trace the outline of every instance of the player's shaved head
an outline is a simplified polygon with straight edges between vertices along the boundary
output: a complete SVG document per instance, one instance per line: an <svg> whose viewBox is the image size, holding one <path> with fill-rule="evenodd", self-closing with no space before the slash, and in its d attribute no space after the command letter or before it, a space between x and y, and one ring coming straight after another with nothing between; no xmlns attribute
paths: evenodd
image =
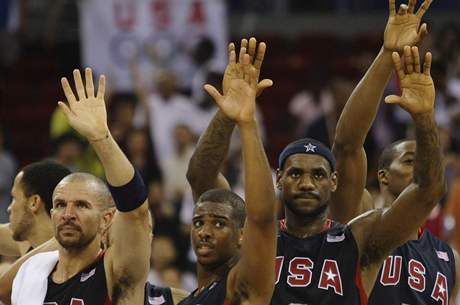
<svg viewBox="0 0 460 305"><path fill-rule="evenodd" d="M91 174L78 172L79 173L74 173L67 176L58 184L55 191L64 185L71 183L86 183L89 190L96 194L99 210L105 210L114 206L114 202L109 189L105 182L99 178Z"/></svg>

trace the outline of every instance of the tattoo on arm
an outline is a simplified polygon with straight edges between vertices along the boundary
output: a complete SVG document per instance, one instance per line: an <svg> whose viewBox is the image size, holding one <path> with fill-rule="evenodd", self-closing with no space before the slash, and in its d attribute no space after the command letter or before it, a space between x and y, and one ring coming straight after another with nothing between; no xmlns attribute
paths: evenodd
<svg viewBox="0 0 460 305"><path fill-rule="evenodd" d="M224 158L230 142L230 138L235 125L232 121L219 112L217 112L203 136L200 140L194 155L196 157L199 166L209 168L210 165L212 168L219 167Z"/></svg>
<svg viewBox="0 0 460 305"><path fill-rule="evenodd" d="M414 181L422 188L428 188L443 180L444 170L442 163L442 155L441 151L438 131L435 123L433 114L422 114L414 117L417 148L416 151L414 171Z"/></svg>
<svg viewBox="0 0 460 305"><path fill-rule="evenodd" d="M195 189L204 183L213 183L217 177L221 166L227 154L232 133L235 126L234 122L228 118L219 110L214 116L205 132L201 137L189 163L189 168L187 173L187 177L194 191L205 191Z"/></svg>

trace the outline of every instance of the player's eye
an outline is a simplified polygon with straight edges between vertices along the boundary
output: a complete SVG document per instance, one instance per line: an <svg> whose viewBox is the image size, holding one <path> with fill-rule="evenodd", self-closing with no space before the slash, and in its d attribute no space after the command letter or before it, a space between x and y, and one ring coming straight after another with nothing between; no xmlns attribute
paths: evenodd
<svg viewBox="0 0 460 305"><path fill-rule="evenodd" d="M63 202L58 202L55 204L55 208L64 208L65 207L65 203Z"/></svg>
<svg viewBox="0 0 460 305"><path fill-rule="evenodd" d="M195 220L193 221L193 225L196 229L197 228L203 225L203 222L200 220Z"/></svg>
<svg viewBox="0 0 460 305"><path fill-rule="evenodd" d="M302 173L300 173L302 172L297 170L293 170L289 172L289 176L292 178L296 179L300 177Z"/></svg>
<svg viewBox="0 0 460 305"><path fill-rule="evenodd" d="M221 221L216 221L215 226L217 228L221 228L225 226L225 222Z"/></svg>
<svg viewBox="0 0 460 305"><path fill-rule="evenodd" d="M315 171L313 174L313 178L317 180L323 179L325 176L325 174L321 171Z"/></svg>

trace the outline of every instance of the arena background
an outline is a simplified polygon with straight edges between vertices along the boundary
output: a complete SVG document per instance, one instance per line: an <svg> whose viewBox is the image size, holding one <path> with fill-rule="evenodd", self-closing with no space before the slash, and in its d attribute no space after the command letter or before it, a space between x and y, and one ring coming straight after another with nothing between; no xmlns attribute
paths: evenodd
<svg viewBox="0 0 460 305"><path fill-rule="evenodd" d="M27 163L51 157L78 171L87 171L103 177L101 168L87 144L65 124L62 114L55 109L57 101L64 98L59 85L60 76L70 76L73 68L93 67L96 73L105 73L111 90L107 96L110 129L131 160L141 171L149 186L151 209L156 219L150 280L159 285L181 287L190 291L195 285L193 264L188 235L193 202L185 178L186 165L198 137L209 121L216 108L200 88L205 81L218 84L226 62L226 46L229 40L239 43L240 38L254 36L268 46L261 77L272 78L275 84L258 98L267 154L275 170L277 155L285 144L298 137L310 136L330 144L338 116L349 95L370 64L380 48L388 13L387 0L227 0L1 0L0 5L0 222L7 222L10 186L17 170ZM460 242L460 203L460 2L453 0L435 0L424 18L430 33L420 47L433 53L432 75L436 85L436 117L447 162L448 193L433 213L430 226L437 235L457 246ZM409 116L396 107L382 105L366 142L369 166L368 185L377 198L376 161L383 147L395 140L412 135ZM241 193L242 186L237 135L224 171L235 189ZM152 100L167 96L174 101L187 104L186 110L174 106L151 109ZM398 92L397 79L391 78L386 93ZM3 269L13 259L4 257L1 264Z"/></svg>

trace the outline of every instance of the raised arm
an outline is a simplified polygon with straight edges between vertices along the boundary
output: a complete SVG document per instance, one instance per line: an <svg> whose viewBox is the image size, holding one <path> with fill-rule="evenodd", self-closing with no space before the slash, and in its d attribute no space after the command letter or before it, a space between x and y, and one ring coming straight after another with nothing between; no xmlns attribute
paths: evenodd
<svg viewBox="0 0 460 305"><path fill-rule="evenodd" d="M246 211L247 215L243 233L243 237L240 260L230 273L227 288L227 295L229 300L238 299L246 300L252 304L267 304L271 298L274 286L274 260L276 252L275 207L275 197L270 168L264 150L258 131L255 115L255 101L257 89L257 77L256 70L250 63L250 57L242 49L239 60L240 66L233 66L235 77L230 83L228 94L222 96L213 88L209 86L204 87L214 99L226 116L236 122L240 130L241 135L245 182ZM230 63L235 61L236 53L232 50ZM265 49L264 43L259 44Z"/></svg>
<svg viewBox="0 0 460 305"><path fill-rule="evenodd" d="M220 172L228 152L231 136L235 125L234 121L230 120L221 110L218 110L212 119L207 128L201 137L195 150L190 160L187 173L187 178L192 190L195 201L201 194L210 189L215 188L221 188L230 189L230 186L226 179ZM245 55L249 43L248 53L256 71L256 75L258 80L265 52L265 44L257 46L257 42L254 37L249 40L245 39L241 39L240 55ZM235 45L231 42L228 47L229 57L229 63L224 73L223 86L223 95L227 94L229 90L231 80L235 77L234 72L240 65L235 58L232 59L231 53L235 51ZM258 95L266 88L272 86L272 80L264 79L257 85ZM218 91L214 87L207 85L208 89L212 87L216 92Z"/></svg>
<svg viewBox="0 0 460 305"><path fill-rule="evenodd" d="M389 209L382 213L376 213L366 221L361 217L352 222L351 225L361 251L362 264L379 264L392 250L405 242L414 235L424 222L445 191L443 158L441 152L438 133L434 118L434 106L435 92L433 82L430 75L431 53L426 54L422 73L420 66L420 61L417 47L407 48L405 50L405 62L406 72L402 69L400 57L397 52L393 53L393 58L402 89L402 96L393 95L386 97L385 103L398 104L412 116L415 125L416 141L416 149L413 181L400 195Z"/></svg>
<svg viewBox="0 0 460 305"><path fill-rule="evenodd" d="M374 61L349 98L342 112L337 125L334 143L332 149L337 161L338 186L332 197L330 208L333 219L342 223L346 223L353 218L373 206L371 196L365 189L367 174L367 160L363 145L368 132L376 115L383 92L390 77L393 68L391 55L393 51L401 53L405 45L412 46L418 43L427 33L426 23L420 26L422 17L430 5L431 0L424 1L420 9L414 14L414 8L417 0L409 0L408 6L402 4L397 14L395 10L395 0L389 0L390 13L384 34L384 44Z"/></svg>
<svg viewBox="0 0 460 305"><path fill-rule="evenodd" d="M106 263L110 266L107 280L111 284L127 285L122 279L130 279L127 287L119 287L127 290L131 289L136 285L143 289L149 267L151 232L149 222L147 195L146 187L138 174L112 137L107 126L107 116L104 99L105 81L104 75L100 77L97 95L95 97L91 69L87 68L85 72L86 84L86 91L78 70L74 71L75 86L80 100L77 101L66 79L62 78L62 83L69 105L59 102L71 126L88 139L103 165L108 183L118 211L115 215L111 229L112 233L112 246L107 250ZM107 285L110 291L113 285Z"/></svg>

